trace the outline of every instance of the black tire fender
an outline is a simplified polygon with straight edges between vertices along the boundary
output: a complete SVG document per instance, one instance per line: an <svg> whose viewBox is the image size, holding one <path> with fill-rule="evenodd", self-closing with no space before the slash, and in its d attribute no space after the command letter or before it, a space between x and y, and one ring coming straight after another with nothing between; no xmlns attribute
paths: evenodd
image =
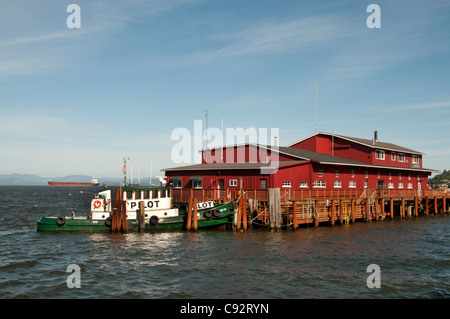
<svg viewBox="0 0 450 319"><path fill-rule="evenodd" d="M213 209L212 212L213 217L215 218L219 218L221 213L220 212L218 209Z"/></svg>
<svg viewBox="0 0 450 319"><path fill-rule="evenodd" d="M152 226L154 226L158 224L159 218L157 216L153 215L154 216L151 216L149 221Z"/></svg>
<svg viewBox="0 0 450 319"><path fill-rule="evenodd" d="M59 216L58 218L57 216L56 223L59 226L63 226L66 222L66 218L63 216Z"/></svg>
<svg viewBox="0 0 450 319"><path fill-rule="evenodd" d="M208 219L212 217L212 215L213 215L211 210L206 210L208 211L205 211L203 215L204 217L204 218Z"/></svg>

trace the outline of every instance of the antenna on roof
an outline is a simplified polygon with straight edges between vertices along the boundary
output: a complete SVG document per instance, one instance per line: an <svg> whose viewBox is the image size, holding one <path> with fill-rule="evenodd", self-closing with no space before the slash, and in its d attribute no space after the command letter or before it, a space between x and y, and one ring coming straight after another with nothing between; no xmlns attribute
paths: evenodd
<svg viewBox="0 0 450 319"><path fill-rule="evenodd" d="M316 79L316 115L315 130L316 134L318 131L318 125L317 110L317 96L318 86L318 82Z"/></svg>
<svg viewBox="0 0 450 319"><path fill-rule="evenodd" d="M201 110L205 112L206 123L205 138L206 141L205 150L208 146L208 137L207 133L208 129L208 111L207 109L203 109L205 110Z"/></svg>

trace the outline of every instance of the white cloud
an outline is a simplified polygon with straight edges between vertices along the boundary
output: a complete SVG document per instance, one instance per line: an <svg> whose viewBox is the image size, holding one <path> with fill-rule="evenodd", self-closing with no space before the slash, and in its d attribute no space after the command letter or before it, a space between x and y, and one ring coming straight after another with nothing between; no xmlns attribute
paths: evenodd
<svg viewBox="0 0 450 319"><path fill-rule="evenodd" d="M173 66L212 63L234 58L289 54L315 50L324 51L331 48L342 39L351 36L355 31L346 23L344 18L337 16L317 16L300 18L286 21L265 21L256 23L251 26L240 26L226 32L220 32L207 38L206 46L214 45L214 49L193 49L191 53L166 57L150 57L154 65L158 65Z"/></svg>

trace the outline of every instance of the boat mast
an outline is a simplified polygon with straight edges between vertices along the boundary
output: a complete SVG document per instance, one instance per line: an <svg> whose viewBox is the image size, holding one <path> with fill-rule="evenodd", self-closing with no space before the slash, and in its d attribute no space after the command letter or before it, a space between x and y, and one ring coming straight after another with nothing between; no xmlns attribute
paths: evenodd
<svg viewBox="0 0 450 319"><path fill-rule="evenodd" d="M123 162L124 163L122 171L124 175L124 178L123 183L125 187L127 185L126 170L126 157L125 159L124 157Z"/></svg>

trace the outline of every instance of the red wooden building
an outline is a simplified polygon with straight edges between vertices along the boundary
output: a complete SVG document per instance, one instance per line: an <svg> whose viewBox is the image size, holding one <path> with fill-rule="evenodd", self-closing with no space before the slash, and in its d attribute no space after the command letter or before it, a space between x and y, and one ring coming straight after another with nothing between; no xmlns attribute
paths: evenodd
<svg viewBox="0 0 450 319"><path fill-rule="evenodd" d="M428 189L428 178L435 170L422 168L423 153L397 145L378 141L376 131L372 140L320 132L285 147L261 145L250 143L220 147L203 150L203 164L191 165L164 169L168 182L175 188L187 189L255 189L278 188L305 189L419 189Z"/></svg>

